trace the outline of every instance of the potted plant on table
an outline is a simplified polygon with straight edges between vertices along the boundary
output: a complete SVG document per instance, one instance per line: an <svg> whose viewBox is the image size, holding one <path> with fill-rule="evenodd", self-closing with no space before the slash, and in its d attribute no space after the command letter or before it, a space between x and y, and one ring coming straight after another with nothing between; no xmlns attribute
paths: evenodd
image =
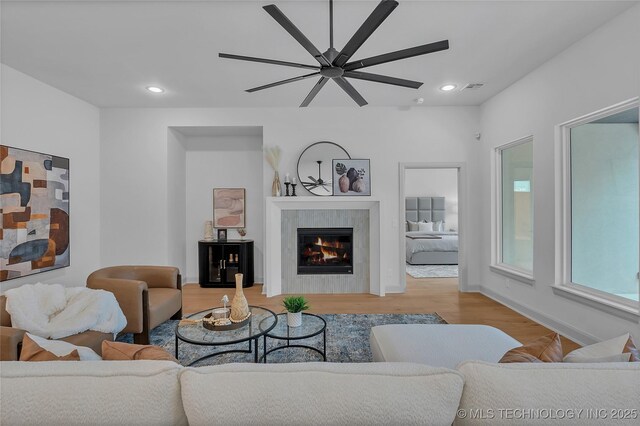
<svg viewBox="0 0 640 426"><path fill-rule="evenodd" d="M287 323L289 327L298 327L302 325L302 312L309 309L306 299L302 296L291 296L289 297L285 297L283 301L283 305L287 312Z"/></svg>

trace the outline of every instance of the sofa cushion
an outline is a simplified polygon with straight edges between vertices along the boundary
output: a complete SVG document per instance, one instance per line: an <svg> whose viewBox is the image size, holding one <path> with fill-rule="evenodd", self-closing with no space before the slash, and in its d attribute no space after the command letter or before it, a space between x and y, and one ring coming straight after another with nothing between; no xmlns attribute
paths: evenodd
<svg viewBox="0 0 640 426"><path fill-rule="evenodd" d="M19 361L41 362L46 361L80 361L80 356L77 349L72 349L66 353L62 354L58 354L47 350L31 339L28 333L24 337L22 343L22 348Z"/></svg>
<svg viewBox="0 0 640 426"><path fill-rule="evenodd" d="M187 421L182 406L178 377L181 367L172 362L160 361L132 362L110 361L68 363L62 362L3 362L0 373L2 386L2 424L36 424L65 425L74 424L113 425L117 424L128 425L144 424L163 425L186 425Z"/></svg>
<svg viewBox="0 0 640 426"><path fill-rule="evenodd" d="M372 327L370 335L370 344L374 361L381 362L409 362L426 364L431 366L455 369L460 362L467 360L480 360L492 362L496 362L510 349L520 346L522 344L500 330L493 327L483 325L415 324L392 324Z"/></svg>
<svg viewBox="0 0 640 426"><path fill-rule="evenodd" d="M455 416L463 386L462 378L456 371L413 364L391 363L338 364L322 363L298 364L235 364L185 369L180 377L184 406L190 425L246 425L250 424L297 425L400 424L404 425L417 424L450 425Z"/></svg>
<svg viewBox="0 0 640 426"><path fill-rule="evenodd" d="M120 342L103 341L102 346L102 354L104 360L111 360L115 361L120 360L160 360L178 362L171 354L164 349L158 346L132 344Z"/></svg>
<svg viewBox="0 0 640 426"><path fill-rule="evenodd" d="M601 424L605 422L615 422L611 418L613 410L632 410L640 407L640 393L637 388L640 381L640 363L579 364L561 363L525 363L497 364L475 361L468 361L459 366L458 371L464 375L465 383L459 413L456 419L456 425L477 424L501 424L508 425L516 423L547 424ZM607 418L588 416L588 410L592 413L606 413ZM530 417L536 415L542 416L538 418Z"/></svg>
<svg viewBox="0 0 640 426"><path fill-rule="evenodd" d="M562 362L563 358L563 352L562 345L559 334L553 333L539 338L525 345L510 350L498 361L501 363L526 362L536 362L536 359L542 362Z"/></svg>

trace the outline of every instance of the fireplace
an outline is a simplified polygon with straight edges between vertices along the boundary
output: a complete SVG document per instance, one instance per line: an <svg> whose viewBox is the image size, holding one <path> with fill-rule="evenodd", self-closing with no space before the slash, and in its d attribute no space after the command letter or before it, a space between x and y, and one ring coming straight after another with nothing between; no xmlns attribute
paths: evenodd
<svg viewBox="0 0 640 426"><path fill-rule="evenodd" d="M297 271L299 275L332 274L353 274L353 228L297 228L298 242L298 256Z"/></svg>

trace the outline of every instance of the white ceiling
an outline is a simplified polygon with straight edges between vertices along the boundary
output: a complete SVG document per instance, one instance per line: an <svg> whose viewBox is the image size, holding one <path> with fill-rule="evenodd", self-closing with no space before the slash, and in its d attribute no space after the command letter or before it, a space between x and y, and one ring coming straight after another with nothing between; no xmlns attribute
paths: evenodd
<svg viewBox="0 0 640 426"><path fill-rule="evenodd" d="M1 2L1 62L100 107L259 107L299 105L316 81L311 79L250 94L244 89L308 73L308 70L221 59L216 55L221 52L314 64L313 58L261 8L267 1L21 1ZM365 71L425 82L418 90L355 80L350 81L373 106L405 106L422 96L426 105L478 105L519 79L637 2L597 1L400 1L400 5L355 55L356 59L445 39L450 39L451 50L369 68ZM274 1L322 52L328 47L328 1ZM376 5L376 1L335 1L335 48L342 47ZM311 106L356 106L333 82L328 82ZM477 91L441 93L437 88L448 81L460 85L480 81L486 85ZM166 88L166 93L157 96L144 90L149 84Z"/></svg>

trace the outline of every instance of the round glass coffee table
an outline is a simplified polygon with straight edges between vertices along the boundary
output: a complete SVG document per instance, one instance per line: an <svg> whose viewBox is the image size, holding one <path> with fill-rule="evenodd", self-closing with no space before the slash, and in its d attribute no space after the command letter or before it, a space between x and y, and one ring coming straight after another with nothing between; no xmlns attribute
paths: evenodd
<svg viewBox="0 0 640 426"><path fill-rule="evenodd" d="M264 355L259 359L266 364L268 354L280 350L291 348L302 348L314 351L321 355L324 361L326 361L326 321L318 315L303 312L302 325L298 327L288 327L287 322L286 313L277 314L277 324L271 327L268 320L260 323L259 327L265 330L263 337L264 341ZM291 344L291 341L298 341L311 338L323 333L323 341L322 350L308 345L298 344ZM277 346L271 349L267 350L267 338L286 341L285 345Z"/></svg>
<svg viewBox="0 0 640 426"><path fill-rule="evenodd" d="M259 362L259 338L269 332L276 326L278 319L275 313L268 309L256 306L249 306L251 313L248 323L239 328L230 330L210 330L204 327L202 323L190 324L177 324L175 332L175 357L179 360L179 341L195 345L214 347L232 345L248 342L248 350L237 349L215 352L199 358L189 364L189 366L209 358L228 353L254 353L254 362ZM210 313L214 307L188 316L187 319L198 320Z"/></svg>

